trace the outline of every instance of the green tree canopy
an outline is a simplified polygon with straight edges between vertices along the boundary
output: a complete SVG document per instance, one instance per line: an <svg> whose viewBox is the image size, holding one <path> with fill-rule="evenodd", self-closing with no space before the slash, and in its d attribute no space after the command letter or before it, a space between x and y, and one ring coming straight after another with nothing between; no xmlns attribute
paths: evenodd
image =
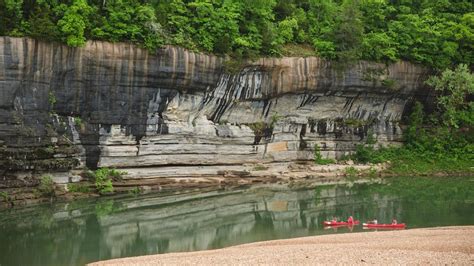
<svg viewBox="0 0 474 266"><path fill-rule="evenodd" d="M440 108L444 115L443 121L445 125L457 128L461 126L468 126L472 127L474 124L474 103L468 99L474 94L474 76L465 64L461 64L454 70L447 69L439 76L432 76L427 82L427 84L433 87L440 94L437 99Z"/></svg>
<svg viewBox="0 0 474 266"><path fill-rule="evenodd" d="M82 46L87 39L132 42L152 50L163 44L179 45L190 49L219 54L227 54L245 57L273 55L284 55L285 47L305 47L305 55L311 54L344 62L359 59L387 62L403 60L424 64L439 70L463 63L471 66L474 59L474 3L469 0L309 0L65 0L0 0L0 35L29 36L40 39L60 41L72 46Z"/></svg>

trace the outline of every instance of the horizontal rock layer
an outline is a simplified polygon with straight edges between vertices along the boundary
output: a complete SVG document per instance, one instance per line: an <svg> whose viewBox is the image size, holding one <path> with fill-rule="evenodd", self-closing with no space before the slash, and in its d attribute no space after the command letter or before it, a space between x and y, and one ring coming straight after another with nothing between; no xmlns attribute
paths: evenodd
<svg viewBox="0 0 474 266"><path fill-rule="evenodd" d="M400 121L410 102L416 97L428 94L423 89L423 81L427 75L426 69L404 62L387 65L365 62L359 62L344 66L313 57L305 58L265 58L244 64L237 73L226 73L224 58L195 53L181 48L167 46L152 53L125 43L88 42L83 48L71 48L63 45L24 38L0 37L0 176L7 178L25 178L45 172L67 172L74 168L114 167L119 168L153 167L153 176L160 175L156 167L175 165L179 173L179 167L200 166L221 171L222 166L312 159L314 145L318 144L326 157L336 158L349 153L370 134L382 145L400 143L402 131Z"/></svg>

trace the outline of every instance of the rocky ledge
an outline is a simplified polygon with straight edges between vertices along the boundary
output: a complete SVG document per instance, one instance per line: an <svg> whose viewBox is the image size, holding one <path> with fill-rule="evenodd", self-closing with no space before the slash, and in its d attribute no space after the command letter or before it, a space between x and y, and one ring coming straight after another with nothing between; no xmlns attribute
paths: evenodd
<svg viewBox="0 0 474 266"><path fill-rule="evenodd" d="M358 62L343 66L314 57L302 58L264 58L244 64L231 74L226 68L228 64L225 58L195 53L178 47L166 46L153 53L125 43L88 42L82 49L25 38L0 37L0 182L4 188L13 183L23 182L28 185L45 173L51 173L56 183L80 182L80 169L104 167L127 168L126 179L141 178L223 176L223 171L238 169L242 164L253 165L312 160L314 145L318 145L325 157L338 158L351 152L357 144L364 142L369 135L374 137L380 145L400 145L403 127L400 122L414 99L426 100L429 95L423 84L428 73L426 69L402 61L389 65L366 62Z"/></svg>

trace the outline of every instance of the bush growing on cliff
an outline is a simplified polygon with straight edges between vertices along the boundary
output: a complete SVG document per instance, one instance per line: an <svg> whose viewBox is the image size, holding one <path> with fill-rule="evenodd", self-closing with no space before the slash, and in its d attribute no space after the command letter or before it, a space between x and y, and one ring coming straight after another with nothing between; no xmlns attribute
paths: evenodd
<svg viewBox="0 0 474 266"><path fill-rule="evenodd" d="M120 181L123 179L123 175L127 174L127 172L114 169L106 168L100 168L93 172L90 171L85 173L92 178L95 183L97 191L101 194L106 194L110 193L114 191L112 181Z"/></svg>
<svg viewBox="0 0 474 266"><path fill-rule="evenodd" d="M348 180L353 180L357 179L357 178L359 174L359 170L352 166L345 168L344 172L345 176Z"/></svg>
<svg viewBox="0 0 474 266"><path fill-rule="evenodd" d="M124 171L120 171L112 168L113 169L103 168L104 169L108 172L108 176L114 180L117 181L121 181L123 179L123 175L127 174L128 173Z"/></svg>
<svg viewBox="0 0 474 266"><path fill-rule="evenodd" d="M109 175L109 169L107 168L103 168L95 171L95 183L97 191L101 194L106 194L114 192L113 187L112 180Z"/></svg>
<svg viewBox="0 0 474 266"><path fill-rule="evenodd" d="M83 125L83 122L81 118L82 117L74 117L74 121L75 125L79 127L80 129Z"/></svg>
<svg viewBox="0 0 474 266"><path fill-rule="evenodd" d="M11 199L8 193L3 191L1 192L0 193L0 198L1 198L6 202L10 202Z"/></svg>
<svg viewBox="0 0 474 266"><path fill-rule="evenodd" d="M71 192L85 193L89 193L90 192L90 188L89 187L87 184L82 184L75 183L71 184L68 184L67 187L68 191Z"/></svg>
<svg viewBox="0 0 474 266"><path fill-rule="evenodd" d="M43 196L51 197L55 195L55 187L54 182L51 176L49 175L44 175L46 176L42 176L40 180L40 183L37 189L39 193Z"/></svg>
<svg viewBox="0 0 474 266"><path fill-rule="evenodd" d="M325 165L335 163L335 161L331 159L325 158L324 159L321 153L320 146L319 148L318 144L315 144L314 147L314 158L315 164L321 165Z"/></svg>

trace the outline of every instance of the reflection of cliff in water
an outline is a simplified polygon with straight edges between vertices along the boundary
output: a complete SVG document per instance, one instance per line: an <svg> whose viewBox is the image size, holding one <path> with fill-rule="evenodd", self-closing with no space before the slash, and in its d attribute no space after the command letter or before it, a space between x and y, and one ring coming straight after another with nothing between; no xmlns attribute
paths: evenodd
<svg viewBox="0 0 474 266"><path fill-rule="evenodd" d="M133 204L133 209L98 218L102 231L104 244L111 252L112 257L123 256L130 247L136 246L137 242L146 246L146 250L150 253L159 253L217 248L234 244L251 242L271 239L319 234L316 231L322 229L322 221L335 215L345 219L350 215L365 213L372 215L376 214L380 217L391 217L400 211L400 206L394 198L384 197L378 199L374 206L367 207L367 201L363 198L357 199L354 191L340 186L331 186L321 189L317 200L315 190L291 190L277 191L269 189L232 193L224 196L204 198L162 206L158 205L161 199L151 199L123 204L125 208Z"/></svg>

